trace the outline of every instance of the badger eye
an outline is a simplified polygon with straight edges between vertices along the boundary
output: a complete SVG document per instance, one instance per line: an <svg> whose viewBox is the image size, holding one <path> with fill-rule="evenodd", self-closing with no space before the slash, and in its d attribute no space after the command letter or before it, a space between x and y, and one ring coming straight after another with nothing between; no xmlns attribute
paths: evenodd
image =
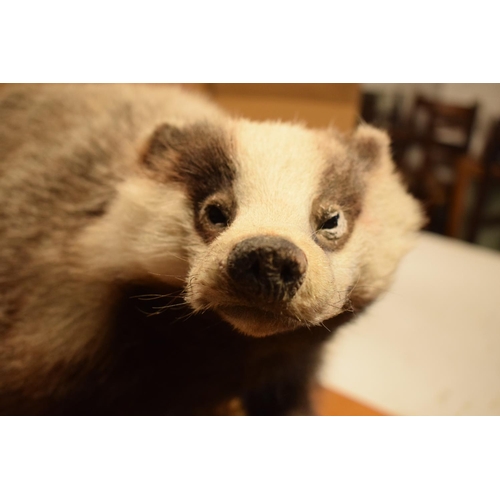
<svg viewBox="0 0 500 500"><path fill-rule="evenodd" d="M340 213L336 213L336 214L325 221L323 222L319 228L321 230L325 230L337 228L339 223Z"/></svg>
<svg viewBox="0 0 500 500"><path fill-rule="evenodd" d="M325 238L333 241L338 239L344 235L347 229L347 222L344 215L341 210L335 210L326 213L318 222L318 227L317 232L321 234Z"/></svg>
<svg viewBox="0 0 500 500"><path fill-rule="evenodd" d="M226 227L229 222L228 216L223 212L221 208L216 205L207 205L206 211L208 219L213 225Z"/></svg>

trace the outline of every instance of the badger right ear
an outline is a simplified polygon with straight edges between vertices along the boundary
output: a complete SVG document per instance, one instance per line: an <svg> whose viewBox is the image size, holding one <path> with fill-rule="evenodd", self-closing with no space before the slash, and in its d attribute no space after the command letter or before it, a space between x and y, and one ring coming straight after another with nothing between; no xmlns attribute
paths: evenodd
<svg viewBox="0 0 500 500"><path fill-rule="evenodd" d="M157 172L165 170L165 163L170 164L176 160L180 153L180 149L185 139L185 133L182 129L170 124L163 124L158 126L146 142L141 156L141 163L150 170Z"/></svg>
<svg viewBox="0 0 500 500"><path fill-rule="evenodd" d="M366 170L370 170L382 164L387 164L391 157L390 146L390 139L388 134L384 131L366 124L363 124L358 126L352 136L350 145L353 151Z"/></svg>

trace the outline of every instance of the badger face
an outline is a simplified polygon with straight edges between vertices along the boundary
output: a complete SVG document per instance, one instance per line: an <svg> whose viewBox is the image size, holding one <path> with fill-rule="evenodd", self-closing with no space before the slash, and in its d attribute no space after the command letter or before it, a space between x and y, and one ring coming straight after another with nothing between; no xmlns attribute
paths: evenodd
<svg viewBox="0 0 500 500"><path fill-rule="evenodd" d="M196 125L180 129L169 125L158 127L142 160L149 171L166 182L178 185L185 193L192 220L192 234L188 250L189 269L186 282L186 300L196 312L211 308L241 332L254 336L263 336L303 326L316 325L347 310L358 309L375 298L387 285L397 263L408 247L411 237L421 222L420 212L414 201L407 195L393 171L387 135L370 127L361 126L351 138L346 139L331 131L312 131L297 125L234 120L223 126Z"/></svg>

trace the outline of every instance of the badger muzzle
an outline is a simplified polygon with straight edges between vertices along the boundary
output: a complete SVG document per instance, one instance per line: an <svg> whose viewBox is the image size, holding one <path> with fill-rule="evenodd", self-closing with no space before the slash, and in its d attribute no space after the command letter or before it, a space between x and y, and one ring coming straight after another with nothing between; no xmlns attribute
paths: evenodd
<svg viewBox="0 0 500 500"><path fill-rule="evenodd" d="M234 246L228 257L227 264L227 271L235 293L242 294L248 298L268 302L284 302L292 299L303 282L307 268L307 258L303 251L293 243L281 237L269 236L258 236L243 240Z"/></svg>

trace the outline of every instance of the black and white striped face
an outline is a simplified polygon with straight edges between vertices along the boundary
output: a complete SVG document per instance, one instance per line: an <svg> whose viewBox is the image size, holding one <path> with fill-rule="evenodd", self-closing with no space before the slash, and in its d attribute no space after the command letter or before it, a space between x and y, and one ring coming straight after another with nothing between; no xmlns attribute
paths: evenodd
<svg viewBox="0 0 500 500"><path fill-rule="evenodd" d="M192 241L189 245L189 271L186 288L187 299L194 310L212 309L242 332L256 337L304 326L316 325L346 310L362 307L385 289L397 263L408 247L409 237L420 224L420 214L415 203L406 193L394 173L386 135L369 127L360 127L350 139L344 139L332 132L308 130L298 125L263 123L235 120L221 128L202 124L181 129L165 125L157 130L144 157L144 164L161 180L181 186L187 198L192 215Z"/></svg>

